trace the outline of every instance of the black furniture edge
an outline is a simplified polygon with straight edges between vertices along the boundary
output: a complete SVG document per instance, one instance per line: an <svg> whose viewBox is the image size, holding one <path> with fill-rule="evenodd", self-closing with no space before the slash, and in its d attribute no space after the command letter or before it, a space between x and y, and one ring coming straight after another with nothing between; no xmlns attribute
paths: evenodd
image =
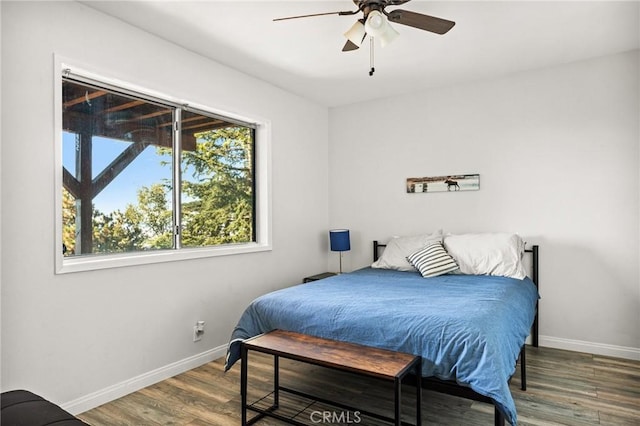
<svg viewBox="0 0 640 426"><path fill-rule="evenodd" d="M87 424L66 411L57 405L27 390L12 390L0 393L0 403L1 405L0 420L3 426L46 426L50 425L61 426L88 426Z"/></svg>

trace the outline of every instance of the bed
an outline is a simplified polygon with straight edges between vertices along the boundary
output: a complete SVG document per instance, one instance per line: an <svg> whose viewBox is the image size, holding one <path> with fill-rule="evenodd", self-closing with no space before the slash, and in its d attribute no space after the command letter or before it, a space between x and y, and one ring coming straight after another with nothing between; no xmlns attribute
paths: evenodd
<svg viewBox="0 0 640 426"><path fill-rule="evenodd" d="M255 299L245 310L231 336L225 366L226 371L240 358L240 343L245 339L273 330L278 329L420 355L425 387L439 391L494 404L496 408L496 424L504 424L505 419L514 426L517 421L515 405L509 389L509 382L520 356L524 368L524 342L532 329L533 345L537 345L537 277L538 246L529 249L533 256L531 277L516 278L486 274L448 273L424 278L420 270L403 270L375 267L368 267L322 280L278 290ZM378 253L385 245L374 242L374 265L379 264ZM459 257L460 269L466 260Z"/></svg>

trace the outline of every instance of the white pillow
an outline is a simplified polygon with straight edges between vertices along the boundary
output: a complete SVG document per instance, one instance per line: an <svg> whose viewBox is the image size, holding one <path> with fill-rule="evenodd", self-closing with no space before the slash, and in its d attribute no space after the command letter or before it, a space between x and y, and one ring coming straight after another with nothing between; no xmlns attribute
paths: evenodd
<svg viewBox="0 0 640 426"><path fill-rule="evenodd" d="M433 242L442 242L442 231L440 230L432 234L426 234L414 236L402 237L393 237L387 244L379 259L371 265L372 268L391 269L402 271L415 271L416 269L408 262L407 257L418 250Z"/></svg>
<svg viewBox="0 0 640 426"><path fill-rule="evenodd" d="M524 242L517 234L501 233L478 233L474 234L446 235L444 239L445 250L454 258L462 274L503 276L521 279L527 276L522 260L524 252Z"/></svg>
<svg viewBox="0 0 640 426"><path fill-rule="evenodd" d="M421 274L424 278L439 276L457 270L458 266L453 259L445 250L442 243L437 242L426 246L408 256L407 259Z"/></svg>

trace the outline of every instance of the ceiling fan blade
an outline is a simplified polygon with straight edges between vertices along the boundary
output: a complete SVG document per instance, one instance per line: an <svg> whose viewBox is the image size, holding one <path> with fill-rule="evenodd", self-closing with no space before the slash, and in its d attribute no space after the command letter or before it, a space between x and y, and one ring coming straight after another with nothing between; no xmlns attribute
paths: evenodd
<svg viewBox="0 0 640 426"><path fill-rule="evenodd" d="M411 0L387 0L385 6L400 5L406 3Z"/></svg>
<svg viewBox="0 0 640 426"><path fill-rule="evenodd" d="M359 12L359 10L355 11L344 11L332 12L312 14L293 16L273 19L273 21L279 21L303 18L320 16L333 15L337 15L342 16L349 15L353 15Z"/></svg>
<svg viewBox="0 0 640 426"><path fill-rule="evenodd" d="M450 30L455 24L455 22L444 19L418 13L400 9L396 9L388 13L385 12L389 21L417 28L438 34L444 34Z"/></svg>
<svg viewBox="0 0 640 426"><path fill-rule="evenodd" d="M343 52L351 51L359 49L359 46L349 40L347 40L347 41L342 49Z"/></svg>

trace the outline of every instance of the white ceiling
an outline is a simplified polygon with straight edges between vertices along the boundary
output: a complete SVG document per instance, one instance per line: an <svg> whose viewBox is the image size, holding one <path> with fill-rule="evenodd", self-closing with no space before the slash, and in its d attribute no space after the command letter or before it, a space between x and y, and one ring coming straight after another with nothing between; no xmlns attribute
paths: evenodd
<svg viewBox="0 0 640 426"><path fill-rule="evenodd" d="M426 1L416 0L387 10L404 9L456 21L455 27L446 35L438 35L406 26L393 24L400 36L386 48L375 47L375 75L369 76L370 54L368 44L354 52L340 52L346 40L343 34L361 15L343 16L333 15L274 22L273 18L296 15L357 9L351 0L332 1L84 1L86 5L104 12L211 59L327 106L336 106L469 81L488 78L640 48L640 1Z"/></svg>

